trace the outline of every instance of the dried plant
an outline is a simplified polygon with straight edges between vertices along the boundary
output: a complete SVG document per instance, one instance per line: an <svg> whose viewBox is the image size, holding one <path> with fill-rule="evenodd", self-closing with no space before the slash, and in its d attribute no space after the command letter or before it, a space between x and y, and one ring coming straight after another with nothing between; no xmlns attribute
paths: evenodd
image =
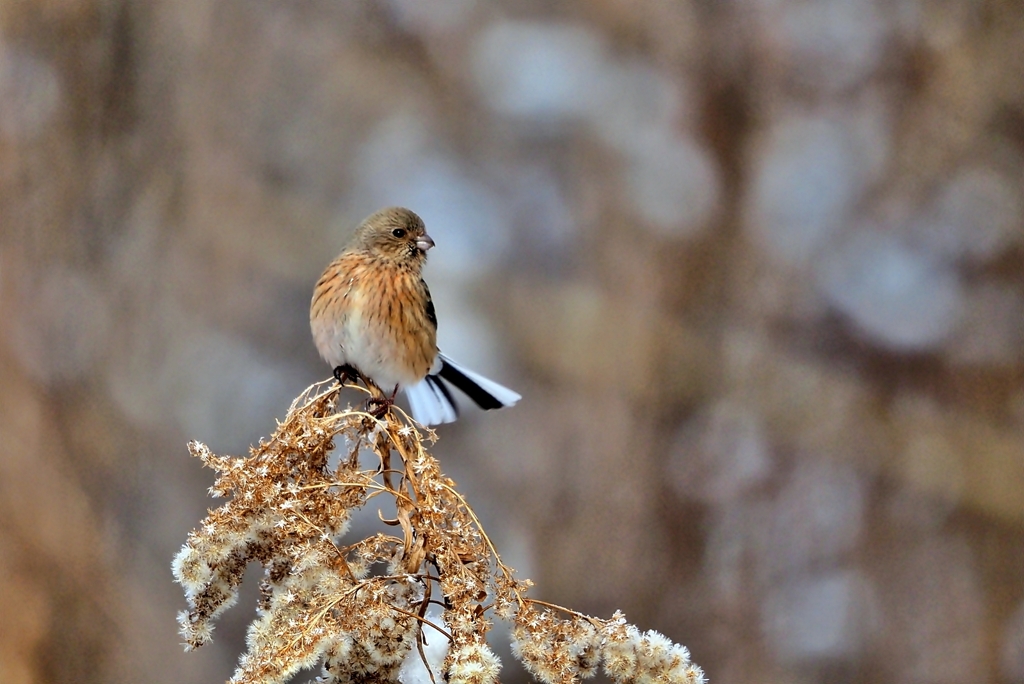
<svg viewBox="0 0 1024 684"><path fill-rule="evenodd" d="M179 615L180 631L190 650L210 641L215 619L236 601L247 563L258 560L264 569L257 615L247 631L247 646L231 683L281 683L300 670L322 664L321 682L397 682L403 661L418 657L427 667L422 675L403 674L403 681L436 682L435 672L428 663L423 644L440 639L448 646L437 674L451 684L490 684L498 681L500 662L485 641L493 616L513 623L513 652L540 682L569 684L594 675L600 667L616 682L703 683L703 671L691 662L687 649L652 631L642 633L619 614L603 620L527 597L530 581L518 579L502 561L475 514L424 446L437 440L433 432L418 427L395 406L378 418L368 412L338 407L340 386L318 383L298 397L270 439L251 449L247 458L214 455L205 445L191 441L189 451L219 473L210 494L231 499L210 513L173 560L173 576L183 587L190 610ZM379 534L344 544L352 512L381 495L392 502L398 514L386 522L401 534ZM344 438L347 452L332 468L329 458L338 437ZM360 468L360 455L374 461L372 469Z"/></svg>

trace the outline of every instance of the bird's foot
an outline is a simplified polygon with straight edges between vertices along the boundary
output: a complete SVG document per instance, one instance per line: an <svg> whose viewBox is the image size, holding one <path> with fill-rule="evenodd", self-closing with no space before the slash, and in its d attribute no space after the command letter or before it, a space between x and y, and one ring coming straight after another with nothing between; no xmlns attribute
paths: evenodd
<svg viewBox="0 0 1024 684"><path fill-rule="evenodd" d="M394 402L390 398L381 396L383 397L371 397L367 402L367 412L378 420L381 419L387 414Z"/></svg>
<svg viewBox="0 0 1024 684"><path fill-rule="evenodd" d="M367 401L367 412L376 418L381 419L387 414L394 402L398 389L398 385L396 385L390 396L382 394L379 396L371 396Z"/></svg>
<svg viewBox="0 0 1024 684"><path fill-rule="evenodd" d="M359 372L352 366L348 364L343 364L334 368L333 374L335 378L341 385L345 385L351 380L358 380L360 376Z"/></svg>

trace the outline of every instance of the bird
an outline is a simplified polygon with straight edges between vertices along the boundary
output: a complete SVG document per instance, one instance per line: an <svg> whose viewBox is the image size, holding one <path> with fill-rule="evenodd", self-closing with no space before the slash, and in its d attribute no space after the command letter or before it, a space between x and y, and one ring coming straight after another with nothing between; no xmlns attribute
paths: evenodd
<svg viewBox="0 0 1024 684"><path fill-rule="evenodd" d="M334 368L334 375L343 385L348 377L361 377L368 386L371 382L386 395L374 399L387 409L400 389L407 395L414 420L427 426L453 422L458 416L457 406L447 383L458 389L485 411L511 406L522 398L518 393L460 365L439 351L436 340L437 320L429 289L421 274L428 252L435 245L420 217L408 208L390 207L375 212L363 220L342 252L328 265L314 287L310 310L310 322L313 339L320 356Z"/></svg>

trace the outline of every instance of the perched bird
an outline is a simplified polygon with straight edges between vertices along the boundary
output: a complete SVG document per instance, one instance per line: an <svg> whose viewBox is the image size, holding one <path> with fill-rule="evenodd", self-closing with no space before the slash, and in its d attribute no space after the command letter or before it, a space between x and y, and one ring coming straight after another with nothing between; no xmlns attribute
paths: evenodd
<svg viewBox="0 0 1024 684"><path fill-rule="evenodd" d="M427 252L434 244L419 216L405 208L386 208L371 215L360 224L347 247L326 269L314 287L310 315L313 338L320 355L332 366L338 380L357 374L371 381L392 399L400 388L408 397L414 418L425 426L455 421L457 408L445 381L452 384L485 410L511 406L521 398L518 393L458 365L438 351L436 340L437 318L428 288L421 275Z"/></svg>

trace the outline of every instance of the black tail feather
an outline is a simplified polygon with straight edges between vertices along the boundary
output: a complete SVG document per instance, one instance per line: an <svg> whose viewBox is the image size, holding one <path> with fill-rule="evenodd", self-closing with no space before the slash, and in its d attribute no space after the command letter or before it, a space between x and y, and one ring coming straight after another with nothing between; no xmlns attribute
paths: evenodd
<svg viewBox="0 0 1024 684"><path fill-rule="evenodd" d="M442 364L438 376L449 382L465 394L482 409L489 410L502 408L504 404L455 367L442 359ZM446 395L450 398L447 390L441 382L436 382L443 388Z"/></svg>

